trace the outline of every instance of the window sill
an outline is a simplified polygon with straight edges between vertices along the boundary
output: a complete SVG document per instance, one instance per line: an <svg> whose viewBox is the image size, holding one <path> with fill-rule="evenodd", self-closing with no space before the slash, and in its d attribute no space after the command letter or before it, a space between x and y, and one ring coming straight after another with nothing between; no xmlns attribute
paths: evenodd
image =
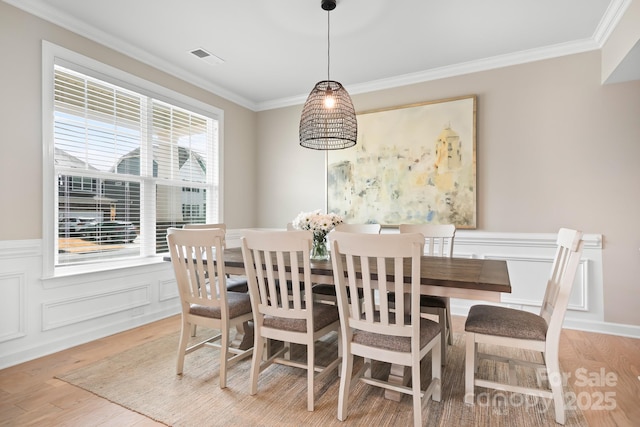
<svg viewBox="0 0 640 427"><path fill-rule="evenodd" d="M57 267L50 275L45 274L41 279L45 288L57 287L72 284L77 281L80 282L86 279L87 276L95 275L99 275L111 278L118 277L126 277L131 275L135 268L135 274L140 273L149 268L156 270L158 266L165 264L168 268L171 264L163 260L166 254L161 254L142 259L122 260L97 264L85 265L77 265L61 267Z"/></svg>

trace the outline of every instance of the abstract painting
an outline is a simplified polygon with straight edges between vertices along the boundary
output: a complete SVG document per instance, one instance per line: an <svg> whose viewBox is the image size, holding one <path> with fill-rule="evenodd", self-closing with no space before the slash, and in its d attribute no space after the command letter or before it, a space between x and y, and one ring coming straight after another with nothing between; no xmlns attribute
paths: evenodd
<svg viewBox="0 0 640 427"><path fill-rule="evenodd" d="M477 192L476 183L476 95L466 96L366 112L358 114L358 137L356 146L342 150L330 150L327 154L327 212L339 213L347 223L379 223L386 226L393 226L403 223L455 224L457 228L475 229L476 225Z"/></svg>

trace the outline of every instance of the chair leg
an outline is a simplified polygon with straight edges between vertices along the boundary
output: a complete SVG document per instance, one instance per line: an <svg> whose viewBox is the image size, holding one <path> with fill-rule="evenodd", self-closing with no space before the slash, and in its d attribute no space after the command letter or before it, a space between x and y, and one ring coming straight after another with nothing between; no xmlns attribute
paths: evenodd
<svg viewBox="0 0 640 427"><path fill-rule="evenodd" d="M226 388L226 383L227 365L229 353L228 351L229 341L229 331L228 326L222 328L221 332L220 363L219 381L219 385L221 389Z"/></svg>
<svg viewBox="0 0 640 427"><path fill-rule="evenodd" d="M433 391L431 398L434 401L440 402L441 400L442 368L443 364L438 356L441 352L438 346L443 344L440 339L440 343L436 343L436 344L432 350L432 381L438 381L438 384Z"/></svg>
<svg viewBox="0 0 640 427"><path fill-rule="evenodd" d="M348 415L348 404L353 366L353 355L349 354L343 350L342 359L342 365L340 383L339 391L338 410L337 418L341 421L345 421Z"/></svg>
<svg viewBox="0 0 640 427"><path fill-rule="evenodd" d="M341 329L338 329L338 343L337 348L338 354L337 352L337 357L340 358L342 357L342 345L343 347L342 338L342 334ZM341 370L342 362L338 363L337 372L338 378L341 374Z"/></svg>
<svg viewBox="0 0 640 427"><path fill-rule="evenodd" d="M314 342L307 345L307 411L314 411L314 388L315 366L315 355Z"/></svg>
<svg viewBox="0 0 640 427"><path fill-rule="evenodd" d="M562 378L559 367L558 355L553 355L545 354L546 358L547 372L550 385L552 391L555 410L555 418L557 423L564 425L565 423L565 411L563 395L563 385L560 378Z"/></svg>
<svg viewBox="0 0 640 427"><path fill-rule="evenodd" d="M250 395L255 395L257 392L257 386L258 378L263 357L263 353L265 344L264 338L259 335L257 330L254 336L254 346L252 358L252 363L250 377Z"/></svg>
<svg viewBox="0 0 640 427"><path fill-rule="evenodd" d="M466 332L466 343L465 366L465 390L464 401L468 404L474 404L475 401L474 388L476 357L476 350L475 335L474 333Z"/></svg>
<svg viewBox="0 0 640 427"><path fill-rule="evenodd" d="M453 335L452 322L450 304L450 298L446 297L446 316L448 336L448 343L449 345L453 345Z"/></svg>
<svg viewBox="0 0 640 427"><path fill-rule="evenodd" d="M422 405L420 373L420 360L414 360L411 367L412 373L411 379L412 383L412 398L413 404L414 426L422 426ZM418 359L418 356L414 356L414 359Z"/></svg>
<svg viewBox="0 0 640 427"><path fill-rule="evenodd" d="M176 375L181 375L183 372L185 353L186 349L189 339L190 330L192 325L187 322L183 320L180 337L177 357L176 370Z"/></svg>
<svg viewBox="0 0 640 427"><path fill-rule="evenodd" d="M291 351L292 351L290 342L283 342L283 345L285 349L287 349L283 355L284 359L289 360L291 359Z"/></svg>
<svg viewBox="0 0 640 427"><path fill-rule="evenodd" d="M441 355L441 365L445 367L448 341L450 330L450 324L448 324L447 316L448 310L446 309L438 309L438 321L440 325Z"/></svg>

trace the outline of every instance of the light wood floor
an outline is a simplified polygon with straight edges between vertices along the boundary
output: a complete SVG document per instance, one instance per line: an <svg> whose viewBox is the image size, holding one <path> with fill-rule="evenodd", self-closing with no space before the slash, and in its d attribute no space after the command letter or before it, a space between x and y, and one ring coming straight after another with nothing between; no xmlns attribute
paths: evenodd
<svg viewBox="0 0 640 427"><path fill-rule="evenodd" d="M179 330L180 326L179 315L54 354L0 371L0 426L126 426L158 426L163 425L53 377L57 375L94 362L142 343ZM581 408L590 426L640 426L640 340L601 334L569 330L564 330L561 340L561 369L570 375L568 381L576 394L573 404ZM462 331L464 318L454 317L454 331Z"/></svg>

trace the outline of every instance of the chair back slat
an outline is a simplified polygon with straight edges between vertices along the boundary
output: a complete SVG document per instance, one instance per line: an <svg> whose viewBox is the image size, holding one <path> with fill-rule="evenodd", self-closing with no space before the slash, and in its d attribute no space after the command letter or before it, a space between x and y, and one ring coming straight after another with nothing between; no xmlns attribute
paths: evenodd
<svg viewBox="0 0 640 427"><path fill-rule="evenodd" d="M579 264L583 249L582 231L563 229L559 230L557 241L557 248L555 256L540 312L540 316L544 318L548 326L548 336L554 340L559 339L560 332L564 318L570 295L571 290Z"/></svg>
<svg viewBox="0 0 640 427"><path fill-rule="evenodd" d="M417 233L372 235L335 231L328 236L331 242L334 277L340 312L348 315L343 333L352 334L352 328L381 334L411 337L418 329L410 326L419 320L420 270L420 259L423 249L424 237ZM387 295L390 291L403 296L396 298L395 307L388 303ZM358 287L362 287L364 298L347 298L347 286L351 295L357 295ZM405 277L410 277L409 283L405 283Z"/></svg>
<svg viewBox="0 0 640 427"><path fill-rule="evenodd" d="M310 231L262 231L248 230L241 239L244 262L248 280L253 310L261 314L294 319L306 319L312 323L312 312L306 308L311 306L311 274L309 258L313 235Z"/></svg>
<svg viewBox="0 0 640 427"><path fill-rule="evenodd" d="M424 254L429 256L452 257L456 229L454 224L400 224L399 229L400 233L422 233L425 239L425 243Z"/></svg>
<svg viewBox="0 0 640 427"><path fill-rule="evenodd" d="M224 230L220 229L211 229L193 230L170 228L167 231L167 239L182 303L187 305L192 304L214 307L226 307L226 277L224 269L224 248L223 244Z"/></svg>

